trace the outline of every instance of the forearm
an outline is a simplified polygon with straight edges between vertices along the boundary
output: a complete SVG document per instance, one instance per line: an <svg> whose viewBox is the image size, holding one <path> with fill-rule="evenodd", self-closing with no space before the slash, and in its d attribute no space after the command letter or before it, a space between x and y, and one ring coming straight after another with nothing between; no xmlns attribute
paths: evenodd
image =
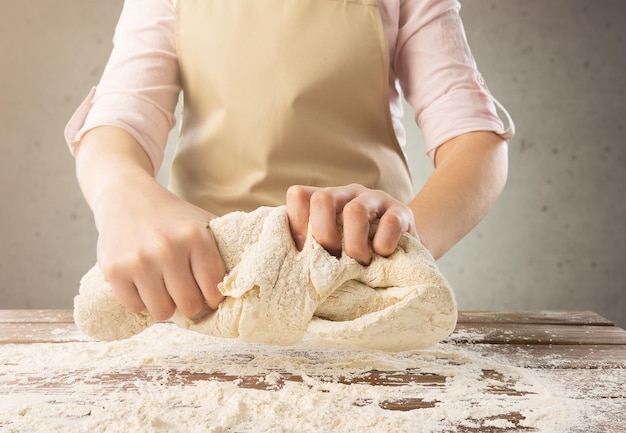
<svg viewBox="0 0 626 433"><path fill-rule="evenodd" d="M76 156L76 173L78 181L86 201L97 216L97 211L110 194L115 194L115 189L126 188L131 184L137 185L143 182L157 182L152 175L153 171L150 160L139 144L127 132L120 128L112 126L104 126L93 129L87 133L80 144Z"/></svg>
<svg viewBox="0 0 626 433"><path fill-rule="evenodd" d="M496 134L489 132L476 132L461 135L441 145L437 151L435 162L436 169L415 198L408 204L414 215L417 232L422 242L437 260L441 257L480 222L500 194L506 181L508 167L507 144Z"/></svg>

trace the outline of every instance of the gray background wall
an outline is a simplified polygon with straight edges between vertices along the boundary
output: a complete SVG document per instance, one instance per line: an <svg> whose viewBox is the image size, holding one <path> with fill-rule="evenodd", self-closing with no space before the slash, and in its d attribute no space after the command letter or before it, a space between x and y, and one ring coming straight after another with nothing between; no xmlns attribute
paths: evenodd
<svg viewBox="0 0 626 433"><path fill-rule="evenodd" d="M622 0L465 0L462 11L468 37L480 69L495 96L507 107L517 122L518 135L510 142L510 178L504 193L488 217L450 253L440 260L440 267L454 285L461 309L591 309L626 327L626 193L626 144L624 139L626 110L626 44L622 30L626 21L626 3ZM62 135L64 124L92 85L96 84L110 51L112 34L121 8L122 0L33 0L27 3L3 0L0 24L0 308L69 308L81 275L95 262L96 235L91 215L82 198L74 177L73 159L68 155ZM409 112L407 118L410 142L409 150L418 187L432 170L423 154L421 138Z"/></svg>

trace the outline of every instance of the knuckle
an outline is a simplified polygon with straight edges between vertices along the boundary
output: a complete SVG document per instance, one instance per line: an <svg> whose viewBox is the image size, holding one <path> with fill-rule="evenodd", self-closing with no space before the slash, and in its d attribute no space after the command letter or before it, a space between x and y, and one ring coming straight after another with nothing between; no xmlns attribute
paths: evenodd
<svg viewBox="0 0 626 433"><path fill-rule="evenodd" d="M101 260L100 267L105 280L109 282L116 281L121 281L126 279L135 264L133 259L129 256L125 256L114 260L106 259Z"/></svg>
<svg viewBox="0 0 626 433"><path fill-rule="evenodd" d="M355 220L353 219L367 217L369 213L369 210L366 204L360 201L352 200L345 205L343 209L344 216L348 219Z"/></svg>
<svg viewBox="0 0 626 433"><path fill-rule="evenodd" d="M180 236L179 234L181 229L179 228L174 236L169 235L161 233L157 233L155 234L149 247L145 247L140 250L140 253L143 259L149 260L154 257L159 257L168 254L176 245L179 242Z"/></svg>
<svg viewBox="0 0 626 433"><path fill-rule="evenodd" d="M164 257L168 257L177 254L177 252L206 235L209 232L197 224L183 224L170 228L167 232L155 233L149 245L140 250L143 259L149 260Z"/></svg>
<svg viewBox="0 0 626 433"><path fill-rule="evenodd" d="M404 228L406 225L406 218L399 214L394 212L386 212L380 219L379 226L386 226L390 228L395 230Z"/></svg>
<svg viewBox="0 0 626 433"><path fill-rule="evenodd" d="M129 256L126 260L125 265L128 269L134 269L132 270L149 268L156 260L161 254L162 247L156 243L152 248L142 248L138 250L133 254Z"/></svg>
<svg viewBox="0 0 626 433"><path fill-rule="evenodd" d="M203 228L198 225L194 224L190 224L184 226L180 228L179 237L183 242L188 241L192 241L202 237L207 231Z"/></svg>
<svg viewBox="0 0 626 433"><path fill-rule="evenodd" d="M119 263L115 262L105 259L100 259L100 268L103 275L106 281L116 280L121 277L121 269Z"/></svg>
<svg viewBox="0 0 626 433"><path fill-rule="evenodd" d="M331 191L327 189L322 189L315 192L311 195L310 201L312 206L320 206L318 207L327 206L334 206L334 197Z"/></svg>
<svg viewBox="0 0 626 433"><path fill-rule="evenodd" d="M300 185L291 185L287 190L286 194L286 198L287 202L301 202L307 200L307 193L305 189Z"/></svg>
<svg viewBox="0 0 626 433"><path fill-rule="evenodd" d="M171 244L156 236L149 245L143 245L134 250L118 255L114 258L103 258L99 261L101 270L107 281L123 279L141 269L151 268L172 254L171 249Z"/></svg>
<svg viewBox="0 0 626 433"><path fill-rule="evenodd" d="M347 184L347 188L357 192L362 192L367 189L362 185L358 183L352 183L348 185Z"/></svg>

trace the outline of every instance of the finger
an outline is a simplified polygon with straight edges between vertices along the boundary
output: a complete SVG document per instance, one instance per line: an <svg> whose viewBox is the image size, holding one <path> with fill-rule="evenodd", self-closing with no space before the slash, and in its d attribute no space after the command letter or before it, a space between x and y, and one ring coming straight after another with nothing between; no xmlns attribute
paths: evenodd
<svg viewBox="0 0 626 433"><path fill-rule="evenodd" d="M204 303L204 297L193 275L189 259L186 254L182 254L175 256L181 258L165 267L163 275L164 284L167 291L174 302L179 312L188 317L194 317L202 310Z"/></svg>
<svg viewBox="0 0 626 433"><path fill-rule="evenodd" d="M166 289L163 278L160 273L157 273L152 270L144 269L140 269L136 274L134 282L138 293L149 312L157 320L167 320L174 314L176 307L175 303Z"/></svg>
<svg viewBox="0 0 626 433"><path fill-rule="evenodd" d="M385 212L380 218L376 231L372 240L372 248L374 252L384 257L391 255L395 250L403 233L409 229L409 219L406 215L406 211L396 206L388 209Z"/></svg>
<svg viewBox="0 0 626 433"><path fill-rule="evenodd" d="M128 255L122 263L127 275L132 276L132 280L143 303L154 319L159 320L167 320L174 314L176 307L174 302L166 289L163 278L163 264L171 260L172 255L167 243L162 237L155 236L152 243L149 248L137 250L134 254Z"/></svg>
<svg viewBox="0 0 626 433"><path fill-rule="evenodd" d="M146 310L146 307L141 298L135 286L132 281L121 278L111 277L107 278L105 275L105 279L110 285L115 297L122 306L132 313L139 313Z"/></svg>
<svg viewBox="0 0 626 433"><path fill-rule="evenodd" d="M124 272L122 267L103 258L101 251L101 244L99 240L98 247L98 266L99 266L105 281L109 283L113 292L114 296L122 306L132 313L138 313L144 311L146 307L141 299L131 278Z"/></svg>
<svg viewBox="0 0 626 433"><path fill-rule="evenodd" d="M330 253L338 257L342 254L341 238L337 224L337 215L351 199L355 197L356 191L349 187L340 187L336 188L326 188L318 190L311 196L310 203L310 219L312 234L315 240Z"/></svg>
<svg viewBox="0 0 626 433"><path fill-rule="evenodd" d="M215 310L224 298L218 288L218 284L222 282L226 272L226 268L218 249L213 236L208 228L203 237L192 246L189 262L194 279L208 305Z"/></svg>
<svg viewBox="0 0 626 433"><path fill-rule="evenodd" d="M384 212L383 202L376 196L372 195L367 196L360 196L346 204L343 210L343 222L344 250L347 255L353 258L363 265L368 265L371 261L371 251L369 243L370 224L377 219L380 213Z"/></svg>
<svg viewBox="0 0 626 433"><path fill-rule="evenodd" d="M302 250L305 243L307 232L310 213L309 211L311 195L319 189L315 187L295 185L287 189L286 198L286 209L292 236L298 250Z"/></svg>

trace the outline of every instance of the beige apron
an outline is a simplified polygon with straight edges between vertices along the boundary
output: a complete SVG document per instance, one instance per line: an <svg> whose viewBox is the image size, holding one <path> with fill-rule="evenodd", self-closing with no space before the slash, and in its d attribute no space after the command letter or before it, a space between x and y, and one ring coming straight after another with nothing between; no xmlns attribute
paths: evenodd
<svg viewBox="0 0 626 433"><path fill-rule="evenodd" d="M250 211L258 207L284 205L286 189L291 185L336 186L355 183L382 190L405 202L413 198L409 169L393 129L388 100L388 54L377 0L177 0L177 45L184 95L184 112L181 134L171 171L170 188L181 197L218 215L237 210Z"/></svg>

